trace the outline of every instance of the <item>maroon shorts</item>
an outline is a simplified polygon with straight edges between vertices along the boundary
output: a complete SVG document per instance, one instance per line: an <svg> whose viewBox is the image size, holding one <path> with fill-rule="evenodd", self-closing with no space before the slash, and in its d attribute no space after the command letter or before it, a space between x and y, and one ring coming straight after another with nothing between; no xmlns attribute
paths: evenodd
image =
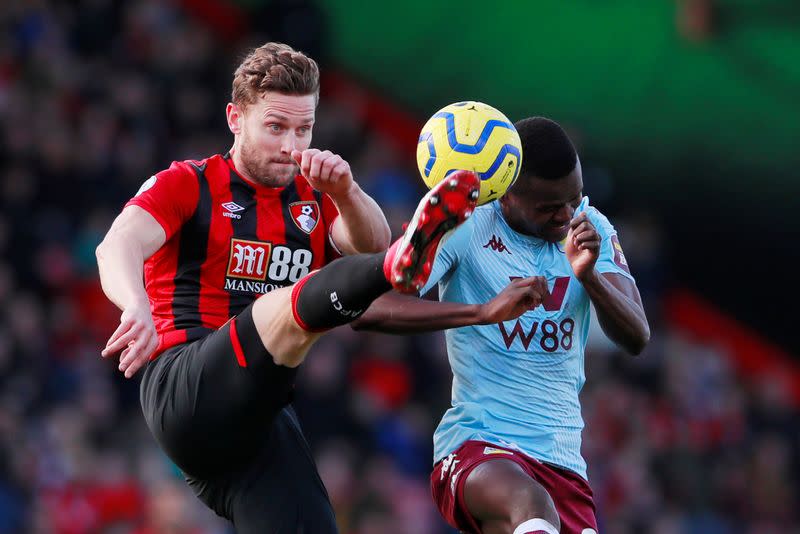
<svg viewBox="0 0 800 534"><path fill-rule="evenodd" d="M543 463L517 451L481 441L466 441L455 452L436 464L431 475L431 487L434 500L441 514L451 526L468 534L482 534L479 525L466 509L463 492L466 479L473 469L484 462L501 458L515 462L530 476L544 487L554 501L561 523L560 534L596 534L597 528L592 490L584 479L576 473L548 464Z"/></svg>

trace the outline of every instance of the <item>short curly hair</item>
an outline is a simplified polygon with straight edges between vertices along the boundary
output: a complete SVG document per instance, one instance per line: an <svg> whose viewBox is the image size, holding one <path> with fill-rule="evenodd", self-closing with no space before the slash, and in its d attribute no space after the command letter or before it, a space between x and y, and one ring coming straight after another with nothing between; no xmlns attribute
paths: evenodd
<svg viewBox="0 0 800 534"><path fill-rule="evenodd" d="M520 173L521 177L536 177L547 180L556 180L568 175L576 166L578 159L576 149L566 133L558 123L543 117L529 117L515 123L515 127L520 135L523 151L523 161Z"/></svg>
<svg viewBox="0 0 800 534"><path fill-rule="evenodd" d="M285 44L274 42L270 42L250 51L237 68L234 74L232 86L232 103L242 107L247 107L269 91L290 95L314 95L317 101L319 94L319 69L317 63L309 57Z"/></svg>

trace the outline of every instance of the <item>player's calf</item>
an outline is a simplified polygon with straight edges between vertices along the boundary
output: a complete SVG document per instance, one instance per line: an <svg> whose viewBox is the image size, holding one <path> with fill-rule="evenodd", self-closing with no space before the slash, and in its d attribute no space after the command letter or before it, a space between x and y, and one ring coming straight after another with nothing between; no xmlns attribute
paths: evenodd
<svg viewBox="0 0 800 534"><path fill-rule="evenodd" d="M310 274L294 285L292 291L292 313L295 321L305 332L323 332L334 327L352 322L362 314L373 300L392 288L383 273L383 266L387 252L375 254L365 254L349 256L338 259L319 271Z"/></svg>
<svg viewBox="0 0 800 534"><path fill-rule="evenodd" d="M402 292L415 292L427 281L439 243L444 234L467 220L475 208L480 186L478 176L471 172L457 172L433 188L420 202L413 217L401 238L385 253L344 257L299 281L294 287L292 294L292 309L295 320L305 331L318 332L354 321L364 312L372 301L393 287Z"/></svg>
<svg viewBox="0 0 800 534"><path fill-rule="evenodd" d="M405 292L417 291L427 281L438 246L444 234L467 220L475 208L481 183L474 172L456 172L433 188L421 201L403 236L385 253L355 255L341 258L302 279L292 287L274 291L257 299L253 309L253 317L264 345L278 364L292 367L300 364L309 348L324 331L354 321L366 310L371 302L393 288Z"/></svg>
<svg viewBox="0 0 800 534"><path fill-rule="evenodd" d="M290 367L296 367L302 362L311 346L323 334L300 329L292 314L292 293L295 286L275 290L257 299L253 304L253 319L262 343L271 356L275 364Z"/></svg>

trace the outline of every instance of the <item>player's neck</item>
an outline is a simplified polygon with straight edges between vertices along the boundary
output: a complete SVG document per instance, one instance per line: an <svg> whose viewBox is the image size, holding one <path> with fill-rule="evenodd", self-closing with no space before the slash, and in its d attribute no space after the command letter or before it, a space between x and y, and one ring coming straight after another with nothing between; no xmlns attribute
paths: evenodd
<svg viewBox="0 0 800 534"><path fill-rule="evenodd" d="M229 151L229 152L234 169L237 174L252 184L258 184L258 181L253 178L248 172L246 167L243 163L241 159L241 155L239 149L238 151L235 143Z"/></svg>

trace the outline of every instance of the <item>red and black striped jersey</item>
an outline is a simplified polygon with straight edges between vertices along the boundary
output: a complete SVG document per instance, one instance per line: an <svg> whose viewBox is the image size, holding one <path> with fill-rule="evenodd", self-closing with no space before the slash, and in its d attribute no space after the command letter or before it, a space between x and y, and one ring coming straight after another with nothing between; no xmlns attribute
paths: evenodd
<svg viewBox="0 0 800 534"><path fill-rule="evenodd" d="M201 161L173 162L169 169L159 172L144 183L137 194L126 205L136 205L150 213L165 230L167 241L144 265L145 285L160 343L153 357L171 346L201 338L221 326L231 317L239 313L257 297L274 289L290 285L339 256L330 241L330 228L338 213L330 197L314 190L299 174L289 186L276 188L259 185L244 178L237 172L229 155L216 155Z"/></svg>

